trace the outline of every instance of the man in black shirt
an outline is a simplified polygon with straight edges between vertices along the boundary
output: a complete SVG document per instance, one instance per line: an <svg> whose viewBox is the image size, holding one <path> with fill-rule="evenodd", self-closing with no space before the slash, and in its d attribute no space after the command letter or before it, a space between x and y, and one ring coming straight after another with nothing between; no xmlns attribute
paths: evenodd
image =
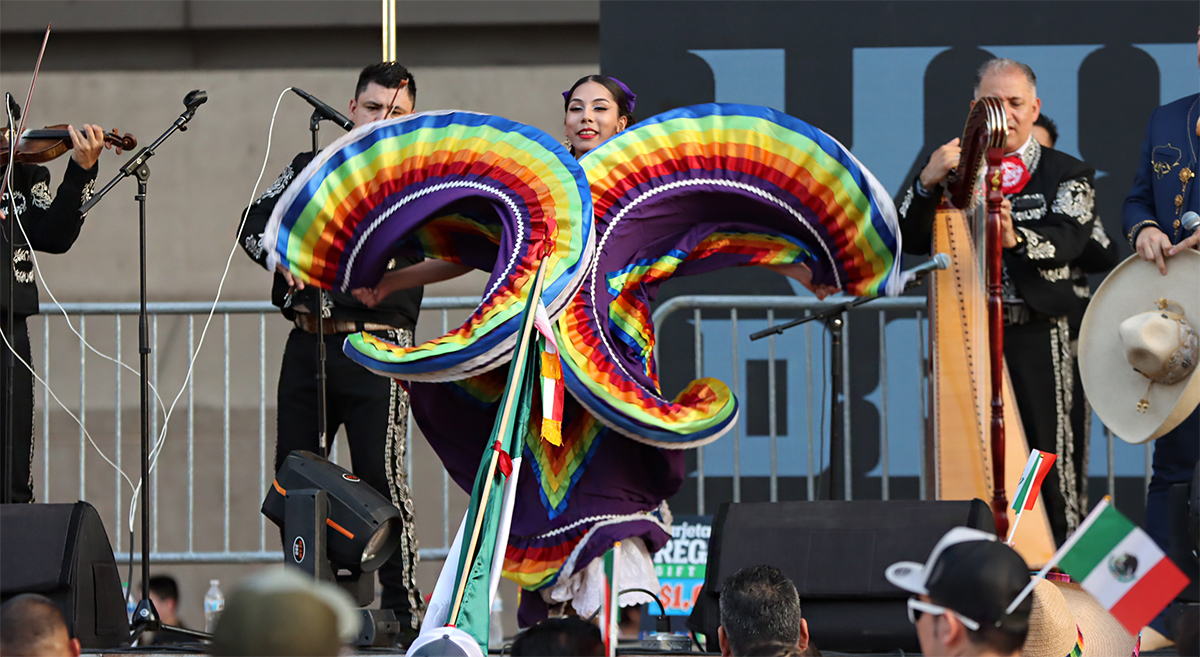
<svg viewBox="0 0 1200 657"><path fill-rule="evenodd" d="M394 555L379 571L383 609L392 609L409 635L415 636L424 604L416 585L417 549L413 513L406 472L408 395L395 381L372 373L344 356L342 344L348 334L367 330L390 342L410 347L422 296L421 288L397 291L373 307L367 307L349 294L327 291L320 295L315 287L305 287L281 267L275 272L272 301L295 326L287 341L279 379L275 468L294 450L320 451L318 421L318 372L317 341L318 321L323 324L326 359L326 433L331 439L344 424L354 472L399 507L403 519L402 540ZM367 66L360 74L354 98L349 103L349 118L357 125L413 113L416 90L415 80L405 67L391 61ZM238 240L251 258L265 267L268 247L262 243L263 233L279 197L291 181L313 158L311 151L297 155L277 179L249 208ZM389 265L389 269L403 268L421 260L397 257Z"/></svg>
<svg viewBox="0 0 1200 657"><path fill-rule="evenodd" d="M32 462L33 458L33 376L27 317L38 313L38 293L31 250L64 254L78 238L85 216L79 209L92 195L98 170L97 162L104 145L102 128L86 124L80 132L69 126L73 149L56 196L50 196L50 170L40 165L15 162L0 205L0 219L4 223L0 239L0 252L7 264L0 280L0 326L7 344L0 345L0 358L6 355L10 345L29 367L16 360L13 372L12 432L9 436L5 401L10 393L0 366L0 487L12 495L6 501L24 503L33 502ZM12 445L11 484L5 478L9 472L4 444ZM11 229L13 236L12 260L8 261L7 233ZM8 327L8 309L13 311L13 325ZM0 172L8 168L7 156L0 164ZM16 216L19 221L8 227L8 218ZM9 297L8 278L11 274L13 288Z"/></svg>

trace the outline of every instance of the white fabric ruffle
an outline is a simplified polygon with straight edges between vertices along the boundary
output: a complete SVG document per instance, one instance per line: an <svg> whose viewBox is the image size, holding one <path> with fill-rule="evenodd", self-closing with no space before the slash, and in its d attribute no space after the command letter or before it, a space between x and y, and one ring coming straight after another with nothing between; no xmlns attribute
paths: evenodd
<svg viewBox="0 0 1200 657"><path fill-rule="evenodd" d="M600 608L605 587L604 558L595 558L583 571L577 571L565 580L560 580L552 587L542 592L544 600L550 604L570 602L579 615L588 618ZM616 579L618 591L638 587L657 593L661 588L650 553L641 538L631 537L620 542L618 568ZM618 603L622 607L638 605L655 601L651 596L640 592L631 592L619 596Z"/></svg>

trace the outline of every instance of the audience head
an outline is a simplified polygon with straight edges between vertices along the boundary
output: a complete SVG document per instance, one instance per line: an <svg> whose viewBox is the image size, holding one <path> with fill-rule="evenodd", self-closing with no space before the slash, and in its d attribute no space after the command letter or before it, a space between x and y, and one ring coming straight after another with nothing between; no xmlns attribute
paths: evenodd
<svg viewBox="0 0 1200 657"><path fill-rule="evenodd" d="M764 654L753 650L774 649L804 651L807 647L809 638L807 624L801 615L800 599L793 583L778 569L766 564L741 569L724 581L720 594L720 626L718 634L722 655L744 657L754 654Z"/></svg>
<svg viewBox="0 0 1200 657"><path fill-rule="evenodd" d="M1034 123L1032 133L1034 137L1042 146L1047 147L1054 148L1058 138L1058 131L1056 122L1046 115L1040 114L1038 118Z"/></svg>
<svg viewBox="0 0 1200 657"><path fill-rule="evenodd" d="M0 654L36 657L79 657L81 650L79 641L71 637L60 610L50 599L38 594L27 593L15 596L0 606Z"/></svg>
<svg viewBox="0 0 1200 657"><path fill-rule="evenodd" d="M349 597L337 587L317 580L289 567L270 569L259 573L244 582L229 599L216 625L211 654L231 656L250 655L280 656L301 655L337 655L344 645L358 633L361 620Z"/></svg>
<svg viewBox="0 0 1200 657"><path fill-rule="evenodd" d="M179 594L177 581L172 576L158 575L150 578L148 585L151 600L159 614L161 621L169 625L178 625L178 604Z"/></svg>
<svg viewBox="0 0 1200 657"><path fill-rule="evenodd" d="M926 564L899 562L887 567L886 576L891 583L915 594L908 601L909 617L916 627L923 655L1018 655L1027 634L1033 599L1029 595L1009 614L1006 610L1030 581L1029 571L1023 559L1010 547L997 541L995 536L975 529L956 527L947 532L936 544Z"/></svg>
<svg viewBox="0 0 1200 657"><path fill-rule="evenodd" d="M403 66L395 62L380 62L366 67L361 71L356 88L354 98L350 101L348 118L357 126L376 121L394 118L412 113L415 107L416 83L411 73ZM401 93L395 92L403 86Z"/></svg>
<svg viewBox="0 0 1200 657"><path fill-rule="evenodd" d="M458 628L448 626L429 631L423 631L408 648L405 653L406 657L484 657L484 652L473 636Z"/></svg>
<svg viewBox="0 0 1200 657"><path fill-rule="evenodd" d="M510 653L516 657L535 656L553 657L564 656L604 656L605 648L599 627L577 617L558 617L544 620L522 631L515 639Z"/></svg>
<svg viewBox="0 0 1200 657"><path fill-rule="evenodd" d="M579 79L568 91L563 92L565 113L564 126L571 153L578 158L598 145L635 122L633 111L637 96L617 79L600 75L590 75Z"/></svg>
<svg viewBox="0 0 1200 657"><path fill-rule="evenodd" d="M1010 59L997 58L985 62L976 73L974 90L976 101L984 97L995 97L1001 101L1005 109L1008 127L1006 147L1006 152L1013 152L1025 144L1030 137L1033 125L1040 114L1041 101L1037 98L1036 85L1036 76L1030 67L1024 64Z"/></svg>

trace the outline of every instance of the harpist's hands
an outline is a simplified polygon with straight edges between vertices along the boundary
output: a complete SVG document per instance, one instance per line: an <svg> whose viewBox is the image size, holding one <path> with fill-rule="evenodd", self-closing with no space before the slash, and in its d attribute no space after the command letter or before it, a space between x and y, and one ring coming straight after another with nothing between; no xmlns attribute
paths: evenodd
<svg viewBox="0 0 1200 657"><path fill-rule="evenodd" d="M1000 214L1001 218L1001 227L1002 231L1001 238L1003 248L1012 248L1018 245L1017 238L1013 224L1011 213L1011 209L1012 205L1010 200L1006 198L1002 201Z"/></svg>
<svg viewBox="0 0 1200 657"><path fill-rule="evenodd" d="M920 174L920 184L927 190L932 190L946 178L950 170L957 166L961 155L960 139L956 138L937 149L931 157L929 162Z"/></svg>

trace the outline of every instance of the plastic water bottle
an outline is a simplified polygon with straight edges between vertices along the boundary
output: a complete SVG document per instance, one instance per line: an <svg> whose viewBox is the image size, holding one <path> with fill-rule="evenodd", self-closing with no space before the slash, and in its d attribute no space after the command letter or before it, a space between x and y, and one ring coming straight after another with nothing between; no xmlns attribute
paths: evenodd
<svg viewBox="0 0 1200 657"><path fill-rule="evenodd" d="M127 617L130 623L132 623L133 616L136 610L137 602L131 594L129 583L124 588L127 613Z"/></svg>
<svg viewBox="0 0 1200 657"><path fill-rule="evenodd" d="M217 621L224 607L225 601L217 579L212 579L210 582L210 587L204 598L204 609L206 632L211 633L214 631Z"/></svg>
<svg viewBox="0 0 1200 657"><path fill-rule="evenodd" d="M489 633L488 648L502 648L504 643L503 610L503 603L501 598L498 594L492 604L489 616Z"/></svg>

